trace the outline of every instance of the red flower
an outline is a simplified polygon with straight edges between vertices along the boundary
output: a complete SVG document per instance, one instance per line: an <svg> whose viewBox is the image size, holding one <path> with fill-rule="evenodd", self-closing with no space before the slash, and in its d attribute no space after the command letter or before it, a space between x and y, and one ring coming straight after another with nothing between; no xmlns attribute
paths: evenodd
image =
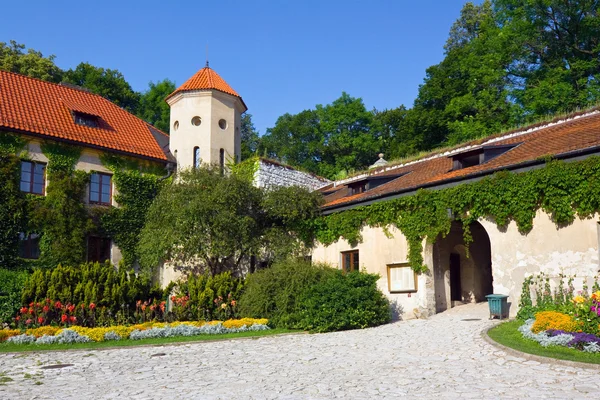
<svg viewBox="0 0 600 400"><path fill-rule="evenodd" d="M140 300L139 299L136 303L136 308L139 308L141 305L142 301Z"/></svg>
<svg viewBox="0 0 600 400"><path fill-rule="evenodd" d="M174 303L177 299L177 297L176 296L172 296L171 299Z"/></svg>
<svg viewBox="0 0 600 400"><path fill-rule="evenodd" d="M81 306L82 310L86 308L84 307L86 307L84 303L82 303Z"/></svg>
<svg viewBox="0 0 600 400"><path fill-rule="evenodd" d="M95 302L94 304L93 302L89 304L89 308L92 310L94 310L96 307Z"/></svg>
<svg viewBox="0 0 600 400"><path fill-rule="evenodd" d="M151 305L150 308L151 311L154 311L156 307L155 305Z"/></svg>
<svg viewBox="0 0 600 400"><path fill-rule="evenodd" d="M44 306L42 310L43 310L44 313L47 313L49 311L49 307L48 306Z"/></svg>
<svg viewBox="0 0 600 400"><path fill-rule="evenodd" d="M165 309L165 303L164 301L160 303L160 308L163 313Z"/></svg>
<svg viewBox="0 0 600 400"><path fill-rule="evenodd" d="M48 298L44 301L46 301L46 304L51 304L52 301Z"/></svg>
<svg viewBox="0 0 600 400"><path fill-rule="evenodd" d="M24 314L28 312L28 309L26 307L22 307L20 310L21 314Z"/></svg>
<svg viewBox="0 0 600 400"><path fill-rule="evenodd" d="M75 310L75 306L70 304L68 305L67 306L67 310L71 313Z"/></svg>
<svg viewBox="0 0 600 400"><path fill-rule="evenodd" d="M72 317L69 317L69 319L71 323L75 323L77 320L78 319L74 316L70 316Z"/></svg>
<svg viewBox="0 0 600 400"><path fill-rule="evenodd" d="M33 308L29 308L29 313L32 313L30 314L34 313L34 309Z"/></svg>
<svg viewBox="0 0 600 400"><path fill-rule="evenodd" d="M28 325L32 323L32 319L27 319L26 322L27 326Z"/></svg>
<svg viewBox="0 0 600 400"><path fill-rule="evenodd" d="M16 321L19 321L20 320L20 316L17 315L15 318Z"/></svg>
<svg viewBox="0 0 600 400"><path fill-rule="evenodd" d="M142 304L141 308L143 312L145 310L147 306L145 305L147 304Z"/></svg>
<svg viewBox="0 0 600 400"><path fill-rule="evenodd" d="M33 302L32 301L29 305L29 307L33 307L35 303Z"/></svg>
<svg viewBox="0 0 600 400"><path fill-rule="evenodd" d="M60 301L56 301L55 304L55 308L59 309L62 308L62 305Z"/></svg>
<svg viewBox="0 0 600 400"><path fill-rule="evenodd" d="M41 324L39 325L43 324L44 320L44 318L42 317L38 317L38 324Z"/></svg>
<svg viewBox="0 0 600 400"><path fill-rule="evenodd" d="M66 321L67 323L68 316L65 314L64 313L61 317L61 322L65 323Z"/></svg>
<svg viewBox="0 0 600 400"><path fill-rule="evenodd" d="M236 301L235 300L231 300L231 306L234 307L236 306Z"/></svg>

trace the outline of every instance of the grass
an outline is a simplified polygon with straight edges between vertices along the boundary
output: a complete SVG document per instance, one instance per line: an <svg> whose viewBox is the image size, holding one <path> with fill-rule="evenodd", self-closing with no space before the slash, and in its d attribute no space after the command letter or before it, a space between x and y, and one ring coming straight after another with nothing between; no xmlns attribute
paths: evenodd
<svg viewBox="0 0 600 400"><path fill-rule="evenodd" d="M28 344L0 343L0 353L11 352L32 352L66 350L97 349L120 347L152 345L164 345L168 344L209 341L252 337L255 338L286 333L299 332L285 329L272 329L263 331L254 331L213 335L182 336L163 338L157 338L137 340L126 340L67 344L48 344L44 345Z"/></svg>
<svg viewBox="0 0 600 400"><path fill-rule="evenodd" d="M559 346L554 346L544 347L532 340L524 338L517 329L522 325L522 321L516 320L503 323L489 330L488 334L491 339L505 346L522 352L539 356L547 357L564 360L596 364L600 364L600 353L589 353L567 347Z"/></svg>

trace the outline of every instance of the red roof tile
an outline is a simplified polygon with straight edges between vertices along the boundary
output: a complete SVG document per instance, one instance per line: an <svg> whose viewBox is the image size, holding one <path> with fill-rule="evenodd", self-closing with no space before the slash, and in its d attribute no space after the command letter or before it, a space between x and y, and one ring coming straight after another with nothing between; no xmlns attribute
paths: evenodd
<svg viewBox="0 0 600 400"><path fill-rule="evenodd" d="M238 97L241 101L241 97L223 78L207 65L196 73L183 84L167 97L167 99L178 93L182 92L198 90L216 90Z"/></svg>
<svg viewBox="0 0 600 400"><path fill-rule="evenodd" d="M159 160L167 161L168 157L159 144L150 129L150 125L101 96L67 86L51 83L9 72L0 71L0 129L13 130L40 135L52 139L60 139L95 147L127 153L134 156L141 156ZM98 128L75 124L72 111L96 116L100 119ZM158 134L168 139L167 135L152 127Z"/></svg>
<svg viewBox="0 0 600 400"><path fill-rule="evenodd" d="M325 196L325 209L333 209L344 206L356 205L395 194L444 183L451 180L464 179L483 174L490 174L497 170L511 168L527 162L532 162L547 156L557 156L580 150L591 149L600 146L600 111L596 110L585 114L575 115L557 122L534 126L494 137L469 142L454 150L445 153L427 155L418 160L395 166L384 167L367 173L379 176L407 173L407 174L359 195L345 196L347 184L368 178L368 175L342 181L337 184L338 190L331 194L331 187L325 191L330 193ZM499 145L520 144L515 147L483 164L457 170L453 170L452 155L489 145Z"/></svg>

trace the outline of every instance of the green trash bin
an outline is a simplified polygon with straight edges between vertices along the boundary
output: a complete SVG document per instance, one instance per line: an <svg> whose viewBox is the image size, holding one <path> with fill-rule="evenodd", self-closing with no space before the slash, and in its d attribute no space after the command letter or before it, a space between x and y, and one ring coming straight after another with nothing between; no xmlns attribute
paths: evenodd
<svg viewBox="0 0 600 400"><path fill-rule="evenodd" d="M508 317L508 305L507 301L508 297L507 295L495 294L492 294L485 296L487 298L489 307L490 315L490 320L497 316L501 320Z"/></svg>

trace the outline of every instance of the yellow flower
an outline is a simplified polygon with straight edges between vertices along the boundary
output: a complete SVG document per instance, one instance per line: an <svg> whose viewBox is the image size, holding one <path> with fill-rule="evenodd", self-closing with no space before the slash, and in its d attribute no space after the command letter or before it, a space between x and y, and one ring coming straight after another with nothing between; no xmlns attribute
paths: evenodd
<svg viewBox="0 0 600 400"><path fill-rule="evenodd" d="M576 304L580 304L584 302L585 300L585 298L583 296L579 295L575 297L574 297L572 301Z"/></svg>

